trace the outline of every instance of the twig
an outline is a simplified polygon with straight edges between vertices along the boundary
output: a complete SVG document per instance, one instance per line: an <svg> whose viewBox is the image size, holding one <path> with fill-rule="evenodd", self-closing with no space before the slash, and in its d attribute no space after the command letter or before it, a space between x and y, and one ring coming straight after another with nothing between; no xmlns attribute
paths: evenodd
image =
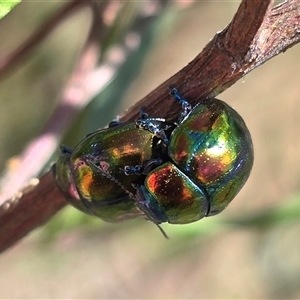
<svg viewBox="0 0 300 300"><path fill-rule="evenodd" d="M42 224L67 204L63 197L59 193L50 171L41 177L40 181L32 185L32 190L28 189L19 195L19 197L11 200L2 205L0 212L0 251L3 251L24 236L24 235Z"/></svg>
<svg viewBox="0 0 300 300"><path fill-rule="evenodd" d="M261 65L270 59L285 51L292 46L298 43L300 38L300 0L289 0L273 8L273 0L263 1L243 0L240 5L238 10L231 23L221 32L217 33L211 41L196 58L181 70L166 81L140 101L130 108L120 120L123 121L131 121L138 117L140 107L145 107L150 116L164 117L170 120L175 120L179 112L180 108L174 106L171 98L168 93L168 86L175 86L185 98L186 97L193 106L198 103L200 99L214 97L228 88L255 68Z"/></svg>

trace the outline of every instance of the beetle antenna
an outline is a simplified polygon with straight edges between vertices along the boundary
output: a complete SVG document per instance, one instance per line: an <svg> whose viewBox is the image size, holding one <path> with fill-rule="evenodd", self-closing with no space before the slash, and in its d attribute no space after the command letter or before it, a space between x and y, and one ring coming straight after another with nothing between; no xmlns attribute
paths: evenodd
<svg viewBox="0 0 300 300"><path fill-rule="evenodd" d="M170 94L181 106L181 111L180 115L178 119L178 124L180 124L183 120L190 112L192 110L192 106L191 105L187 100L183 98L177 89L170 86L169 88Z"/></svg>
<svg viewBox="0 0 300 300"><path fill-rule="evenodd" d="M158 223L154 223L158 228L162 234L166 239L169 239L168 235L166 233L163 229Z"/></svg>

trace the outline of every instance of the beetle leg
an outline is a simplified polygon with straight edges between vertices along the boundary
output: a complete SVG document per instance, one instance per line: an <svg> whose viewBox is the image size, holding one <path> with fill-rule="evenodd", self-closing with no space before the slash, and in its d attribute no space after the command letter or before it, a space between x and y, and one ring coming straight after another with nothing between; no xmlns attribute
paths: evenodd
<svg viewBox="0 0 300 300"><path fill-rule="evenodd" d="M134 166L125 166L123 170L125 175L127 176L132 175L139 175L143 173L144 167L141 165L138 165Z"/></svg>
<svg viewBox="0 0 300 300"><path fill-rule="evenodd" d="M162 159L158 158L156 159L152 159L146 162L144 166L140 165L132 166L125 166L123 170L124 174L128 176L133 175L146 175L157 166L162 164Z"/></svg>
<svg viewBox="0 0 300 300"><path fill-rule="evenodd" d="M165 119L155 118L148 118L146 119L139 119L136 121L136 125L140 128L144 130L147 130L152 133L158 138L163 141L165 145L168 145L169 142L166 134L164 130L161 125L162 124L160 123L165 121Z"/></svg>
<svg viewBox="0 0 300 300"><path fill-rule="evenodd" d="M122 124L123 124L123 123L117 120L114 120L110 122L108 126L108 128L111 128L116 127Z"/></svg>
<svg viewBox="0 0 300 300"><path fill-rule="evenodd" d="M164 161L160 158L156 158L158 159L152 159L147 162L144 167L143 174L146 175L157 166L161 165L163 162Z"/></svg>
<svg viewBox="0 0 300 300"><path fill-rule="evenodd" d="M170 94L175 100L179 102L179 103L182 107L180 115L178 119L178 124L180 124L185 117L189 114L192 109L192 107L190 103L185 99L183 98L176 88L169 87L170 93Z"/></svg>
<svg viewBox="0 0 300 300"><path fill-rule="evenodd" d="M144 119L142 120L147 119L148 119L148 115L145 111L145 108L143 107L140 108L140 114L139 112L140 116L140 119Z"/></svg>
<svg viewBox="0 0 300 300"><path fill-rule="evenodd" d="M61 146L60 149L61 153L66 154L72 154L73 150L73 149L70 148L65 146Z"/></svg>

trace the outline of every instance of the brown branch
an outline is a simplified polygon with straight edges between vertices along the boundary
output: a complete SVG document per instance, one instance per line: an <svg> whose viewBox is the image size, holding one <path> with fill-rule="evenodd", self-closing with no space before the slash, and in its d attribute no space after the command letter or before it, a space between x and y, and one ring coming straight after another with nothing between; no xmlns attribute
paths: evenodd
<svg viewBox="0 0 300 300"><path fill-rule="evenodd" d="M244 75L243 70L246 66L248 61L246 57L251 45L264 21L268 16L267 12L273 1L263 1L243 0L240 5L239 8L232 21L222 32L217 33L211 41L206 46L198 56L186 66L132 107L120 121L130 121L135 119L138 115L141 106L146 107L149 114L154 116L165 117L171 120L175 120L181 107L174 106L173 101L169 95L168 86L175 86L193 105L197 104L200 99L213 97L225 90Z"/></svg>
<svg viewBox="0 0 300 300"><path fill-rule="evenodd" d="M248 56L249 66L244 70L245 74L264 63L271 58L286 51L286 50L299 42L300 34L300 5L299 0L292 0L281 4L274 8L267 17L262 27L259 32L255 37L249 51Z"/></svg>
<svg viewBox="0 0 300 300"><path fill-rule="evenodd" d="M135 105L120 119L124 121L135 120L141 106L145 107L150 115L165 117L169 119L175 119L181 107L174 105L168 93L168 85L174 86L194 105L201 99L214 96L223 91L257 66L261 65L269 59L284 51L299 41L299 11L300 3L296 0L291 0L271 9L272 1L262 1L244 0L230 25L221 32L215 35L213 39L194 60ZM40 182L32 191L20 198L17 204L6 210L3 205L0 209L3 213L0 217L0 251L4 250L35 227L43 223L64 204L63 196L55 186L50 174L46 174L41 178ZM30 206L22 204L31 199ZM21 205L24 210L16 208Z"/></svg>
<svg viewBox="0 0 300 300"><path fill-rule="evenodd" d="M285 51L293 45L299 42L300 36L300 5L299 0L289 0L276 7L272 8L273 0L263 1L243 0L238 10L231 23L221 32L216 34L214 38L206 46L198 56L186 66L133 106L126 113L121 119L121 121L132 121L138 116L140 107L147 107L147 113L153 116L164 117L171 120L175 120L180 110L180 106L175 106L168 92L168 86L173 86L194 105L198 103L200 99L214 97L225 90L256 67L261 65L271 58Z"/></svg>
<svg viewBox="0 0 300 300"><path fill-rule="evenodd" d="M0 215L0 252L4 251L7 248L20 239L29 232L39 226L45 223L46 221L67 204L65 200L58 190L52 176L51 172L48 172L40 178L38 184L31 186L32 190L28 192L29 188L27 188L27 192L24 190L24 194L20 193L19 197L6 202L1 206Z"/></svg>

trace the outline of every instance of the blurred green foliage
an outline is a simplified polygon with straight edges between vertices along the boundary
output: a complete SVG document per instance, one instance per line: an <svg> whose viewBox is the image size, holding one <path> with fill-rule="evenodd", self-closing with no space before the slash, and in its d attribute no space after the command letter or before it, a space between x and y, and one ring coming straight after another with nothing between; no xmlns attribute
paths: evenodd
<svg viewBox="0 0 300 300"><path fill-rule="evenodd" d="M10 12L17 4L21 2L21 0L9 1L11 0L1 0L0 3L0 19L2 18Z"/></svg>

